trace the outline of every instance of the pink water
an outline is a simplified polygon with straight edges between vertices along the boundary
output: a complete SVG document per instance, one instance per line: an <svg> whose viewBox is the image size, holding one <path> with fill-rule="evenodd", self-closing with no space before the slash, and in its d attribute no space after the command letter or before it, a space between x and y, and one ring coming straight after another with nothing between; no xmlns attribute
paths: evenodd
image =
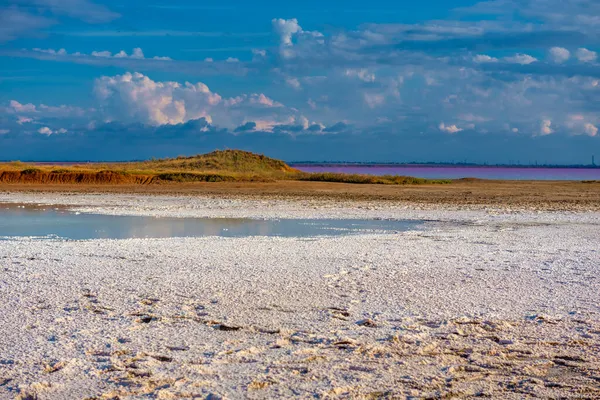
<svg viewBox="0 0 600 400"><path fill-rule="evenodd" d="M449 179L472 178L503 180L572 180L576 181L593 180L600 180L600 168L558 168L536 167L499 167L467 166L437 166L393 165L358 165L336 164L292 164L291 166L306 172L335 172L353 174L386 175L396 175L435 179Z"/></svg>

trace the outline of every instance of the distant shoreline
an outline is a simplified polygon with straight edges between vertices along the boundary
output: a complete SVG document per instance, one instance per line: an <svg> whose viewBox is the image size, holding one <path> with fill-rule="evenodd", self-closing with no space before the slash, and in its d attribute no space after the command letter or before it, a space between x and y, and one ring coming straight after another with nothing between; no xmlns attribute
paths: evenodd
<svg viewBox="0 0 600 400"><path fill-rule="evenodd" d="M394 162L363 162L331 161L292 161L286 163L292 167L304 166L311 167L357 167L374 168L397 167L436 168L516 168L549 169L600 169L600 165L582 164L567 165L555 164L488 164L466 163L445 163L427 162L423 163L411 162L406 163ZM39 165L69 165L92 164L121 163L131 163L140 162L140 160L116 161L44 161L20 160L20 162ZM6 163L15 162L14 160L0 160L0 163Z"/></svg>
<svg viewBox="0 0 600 400"><path fill-rule="evenodd" d="M302 166L311 167L357 167L374 168L397 167L437 168L443 167L444 168L511 168L564 169L600 169L600 165L544 165L496 164L490 164L438 163L371 163L349 162L287 162L292 167L298 167Z"/></svg>

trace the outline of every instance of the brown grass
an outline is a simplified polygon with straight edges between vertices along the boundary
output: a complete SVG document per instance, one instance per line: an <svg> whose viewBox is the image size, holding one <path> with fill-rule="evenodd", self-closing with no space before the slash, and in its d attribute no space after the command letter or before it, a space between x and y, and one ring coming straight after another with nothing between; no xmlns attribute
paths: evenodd
<svg viewBox="0 0 600 400"><path fill-rule="evenodd" d="M52 171L47 171L31 169L27 169L22 171L0 171L0 183L25 183L48 184L144 184L153 183L156 179L154 175L128 174L110 171L88 172L66 172L56 173Z"/></svg>
<svg viewBox="0 0 600 400"><path fill-rule="evenodd" d="M147 184L166 182L272 182L280 180L289 180L375 184L407 185L433 183L450 183L450 181L432 180L401 176L379 176L332 173L305 173L292 168L282 161L249 152L236 150L224 150L196 156L122 163L83 164L70 166L58 165L40 165L15 162L0 164L0 183L15 184L21 183L26 184Z"/></svg>
<svg viewBox="0 0 600 400"><path fill-rule="evenodd" d="M322 173L303 173L297 174L295 180L306 181L334 182L364 184L390 184L394 185L421 184L442 184L451 183L451 180L435 180L405 176L389 175L378 176L362 174L348 174L324 172Z"/></svg>

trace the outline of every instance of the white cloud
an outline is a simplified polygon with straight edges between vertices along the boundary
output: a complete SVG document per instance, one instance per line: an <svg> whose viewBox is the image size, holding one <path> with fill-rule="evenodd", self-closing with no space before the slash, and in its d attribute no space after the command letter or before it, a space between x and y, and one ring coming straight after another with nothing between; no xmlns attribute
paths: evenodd
<svg viewBox="0 0 600 400"><path fill-rule="evenodd" d="M285 59L290 59L296 57L298 54L298 50L294 49L294 40L295 38L298 45L304 50L300 51L302 55L313 55L313 45L318 44L324 44L322 33L314 31L304 31L295 18L291 19L279 19L272 19L272 25L275 32L279 37L280 41L279 51L281 56Z"/></svg>
<svg viewBox="0 0 600 400"><path fill-rule="evenodd" d="M211 92L207 86L202 83L193 84L189 83L182 85L176 82L156 82L139 73L127 73L111 77L102 77L96 80L95 87L95 92L110 116L123 118L153 125L174 124L182 123L188 120L209 116L208 110L213 106L221 102L221 96Z"/></svg>
<svg viewBox="0 0 600 400"><path fill-rule="evenodd" d="M107 58L123 59L146 60L157 60L168 61L173 60L169 57L159 56L155 56L151 58L146 58L142 49L138 47L139 48L134 48L130 54L123 50L113 54L109 51L92 51L89 55L78 52L72 53L68 53L63 47L59 50L49 49L33 48L32 51L34 52L47 54L56 56L71 57L88 57Z"/></svg>
<svg viewBox="0 0 600 400"><path fill-rule="evenodd" d="M267 51L263 49L252 49L252 53L254 56L261 57L266 57L267 53Z"/></svg>
<svg viewBox="0 0 600 400"><path fill-rule="evenodd" d="M106 120L116 120L130 122L139 122L151 125L179 124L195 119L206 118L210 123L214 122L220 126L234 128L249 121L273 121L278 124L288 122L297 112L261 93L247 94L224 99L217 93L213 92L203 83L181 83L169 81L155 81L140 73L126 73L110 77L105 76L96 80L95 93L101 104L101 112Z"/></svg>
<svg viewBox="0 0 600 400"><path fill-rule="evenodd" d="M474 57L473 56L473 61L476 63L491 63L498 62L498 59L487 55L483 55L481 54Z"/></svg>
<svg viewBox="0 0 600 400"><path fill-rule="evenodd" d="M590 123L586 123L584 127L584 130L587 135L592 136L592 137L597 135L598 131L598 128L594 125Z"/></svg>
<svg viewBox="0 0 600 400"><path fill-rule="evenodd" d="M585 48L580 48L576 51L575 55L579 61L584 62L592 62L596 61L597 57L597 53L593 51L589 50Z"/></svg>
<svg viewBox="0 0 600 400"><path fill-rule="evenodd" d="M46 126L41 128L36 131L40 134L46 135L49 136L53 134L63 134L68 132L66 129L62 128L61 128L57 130L53 130Z"/></svg>
<svg viewBox="0 0 600 400"><path fill-rule="evenodd" d="M510 57L506 57L503 59L507 62L516 64L527 65L532 63L538 61L536 58L526 54L524 54L519 53L515 55Z"/></svg>
<svg viewBox="0 0 600 400"><path fill-rule="evenodd" d="M299 89L301 89L301 84L299 80L297 78L293 77L288 77L290 78L286 78L286 84L291 87L298 90Z"/></svg>
<svg viewBox="0 0 600 400"><path fill-rule="evenodd" d="M281 19L273 19L272 24L275 31L279 36L282 45L287 46L292 46L292 37L294 34L302 32L302 29L298 23L298 20L295 18L287 20L279 18Z"/></svg>
<svg viewBox="0 0 600 400"><path fill-rule="evenodd" d="M370 70L366 69L362 68L364 69L346 69L345 74L345 76L350 77L357 78L365 82L374 82L376 78L375 74L368 71Z"/></svg>
<svg viewBox="0 0 600 400"><path fill-rule="evenodd" d="M239 59L232 57L228 57L226 60L226 62L231 63L236 63L240 61Z"/></svg>
<svg viewBox="0 0 600 400"><path fill-rule="evenodd" d="M109 51L92 51L91 56L97 57L108 58L112 57L112 53ZM116 58L120 58L122 57L118 57Z"/></svg>
<svg viewBox="0 0 600 400"><path fill-rule="evenodd" d="M249 97L249 102L252 104L258 104L263 105L269 107L280 107L284 106L280 103L274 101L274 100L269 98L263 94L254 94L250 96Z"/></svg>
<svg viewBox="0 0 600 400"><path fill-rule="evenodd" d="M34 48L33 51L50 54L55 55L66 55L67 53L65 49L64 48L58 49L60 50L48 49Z"/></svg>
<svg viewBox="0 0 600 400"><path fill-rule="evenodd" d="M6 129L0 129L0 135L6 134L10 133L10 130Z"/></svg>
<svg viewBox="0 0 600 400"><path fill-rule="evenodd" d="M120 52L115 54L113 57L118 58L127 58L140 59L144 59L145 57L143 52L141 48L134 48L131 55L128 55L125 51L121 50ZM110 56L110 51L108 54L109 58Z"/></svg>
<svg viewBox="0 0 600 400"><path fill-rule="evenodd" d="M439 129L444 132L452 134L457 133L461 131L463 131L463 129L459 128L455 125L445 125L445 123L443 122L439 124Z"/></svg>
<svg viewBox="0 0 600 400"><path fill-rule="evenodd" d="M570 51L565 48L559 47L552 47L549 51L550 58L556 63L562 63L570 59Z"/></svg>
<svg viewBox="0 0 600 400"><path fill-rule="evenodd" d="M477 115L475 115L472 113L466 113L458 116L458 118L464 121L471 122L485 122L489 121L489 119L485 117Z"/></svg>
<svg viewBox="0 0 600 400"><path fill-rule="evenodd" d="M35 105L30 103L26 104L22 104L17 101L13 100L10 101L10 106L15 112L26 113L32 113L37 112L36 106Z"/></svg>
<svg viewBox="0 0 600 400"><path fill-rule="evenodd" d="M372 93L364 93L363 96L365 102L371 109L376 108L384 104L385 102L385 98L382 94Z"/></svg>
<svg viewBox="0 0 600 400"><path fill-rule="evenodd" d="M17 120L17 123L20 125L22 125L26 123L30 123L33 122L33 119L31 118L20 116L19 116Z"/></svg>
<svg viewBox="0 0 600 400"><path fill-rule="evenodd" d="M548 119L544 119L541 123L540 128L540 134L543 135L548 135L553 133L555 131L551 128L552 122L552 121Z"/></svg>
<svg viewBox="0 0 600 400"><path fill-rule="evenodd" d="M252 122L256 123L255 124L255 126L254 130L258 131L271 132L273 131L274 126L278 125L276 121L268 120L256 120Z"/></svg>

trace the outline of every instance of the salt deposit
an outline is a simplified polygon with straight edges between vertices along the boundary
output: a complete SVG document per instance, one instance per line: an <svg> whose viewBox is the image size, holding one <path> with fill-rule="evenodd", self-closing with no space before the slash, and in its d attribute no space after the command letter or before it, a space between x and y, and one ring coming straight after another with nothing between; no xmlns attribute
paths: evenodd
<svg viewBox="0 0 600 400"><path fill-rule="evenodd" d="M563 396L594 398L600 396L600 214L512 212L491 209L475 210L422 209L408 204L315 202L114 195L0 194L0 202L65 204L82 212L133 215L280 218L391 218L435 220L426 231L319 238L183 238L71 241L22 238L0 242L0 398L36 396L40 399L221 397L225 398L324 397L430 397L483 395L507 398Z"/></svg>

